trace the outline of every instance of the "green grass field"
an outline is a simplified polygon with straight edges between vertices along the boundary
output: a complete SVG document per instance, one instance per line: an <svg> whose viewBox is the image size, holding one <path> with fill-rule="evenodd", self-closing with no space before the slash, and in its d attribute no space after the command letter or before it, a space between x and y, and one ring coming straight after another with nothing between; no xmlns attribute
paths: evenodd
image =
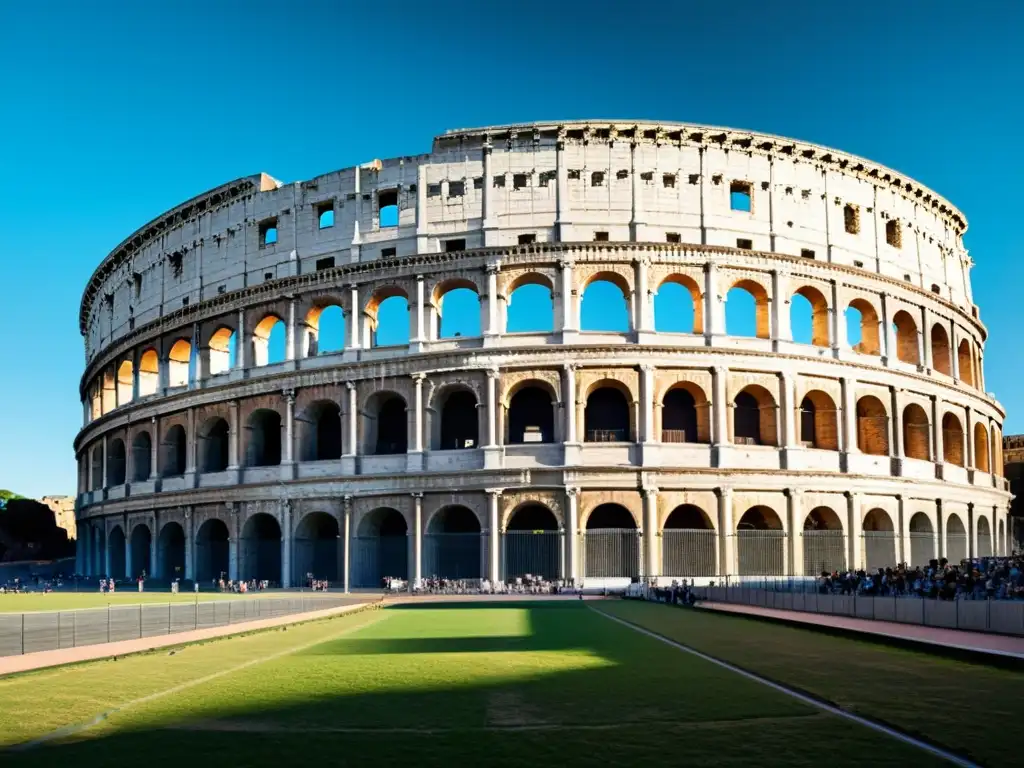
<svg viewBox="0 0 1024 768"><path fill-rule="evenodd" d="M179 766L198 759L209 765L279 766L284 761L334 765L498 766L677 765L692 762L743 765L905 766L937 762L935 758L896 740L817 709L600 616L590 605L745 665L879 719L898 720L912 710L900 725L990 766L1015 763L1014 734L1000 713L1018 701L1024 675L724 616L646 604L604 601L400 606L192 646L0 679L0 746L8 747L83 723L94 723L26 751L0 753L4 766L120 765L143 758L148 768ZM990 719L1006 736L984 725Z"/></svg>
<svg viewBox="0 0 1024 768"><path fill-rule="evenodd" d="M8 594L0 595L0 613L14 613L44 611L60 611L106 607L110 605L133 605L142 603L195 602L197 598L195 593L146 592L128 591L116 592L112 595L97 592L69 592ZM283 593L255 593L243 594L208 592L200 592L197 599L202 602L216 600L249 599L256 597L288 597L294 595Z"/></svg>

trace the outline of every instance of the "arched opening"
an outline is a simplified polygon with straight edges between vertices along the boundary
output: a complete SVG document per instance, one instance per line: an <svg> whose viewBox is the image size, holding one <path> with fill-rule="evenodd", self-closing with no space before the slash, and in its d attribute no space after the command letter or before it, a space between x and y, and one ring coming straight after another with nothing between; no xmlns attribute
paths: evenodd
<svg viewBox="0 0 1024 768"><path fill-rule="evenodd" d="M536 384L526 383L514 392L509 402L508 411L508 443L513 444L540 443L554 443L554 403L550 392Z"/></svg>
<svg viewBox="0 0 1024 768"><path fill-rule="evenodd" d="M875 308L867 301L863 299L854 299L850 304L845 313L848 343L853 350L861 354L871 355L880 356L879 318Z"/></svg>
<svg viewBox="0 0 1024 768"><path fill-rule="evenodd" d="M158 562L154 566L155 575L162 581L169 583L176 579L184 579L185 571L185 537L183 528L179 523L171 521L164 524L160 530L157 543L158 549ZM198 573L202 564L201 556L204 551L197 546L197 560L196 567Z"/></svg>
<svg viewBox="0 0 1024 768"><path fill-rule="evenodd" d="M625 332L631 329L630 315L629 286L621 276L609 273L598 273L586 286L582 295L580 313L580 327L582 331L615 332Z"/></svg>
<svg viewBox="0 0 1024 768"><path fill-rule="evenodd" d="M200 445L200 471L204 473L212 473L225 471L229 464L229 426L227 421L220 417L215 417L208 420L203 426L199 433Z"/></svg>
<svg viewBox="0 0 1024 768"><path fill-rule="evenodd" d="M133 363L129 360L124 360L117 369L117 399L118 405L123 405L133 401L133 383L134 379L133 370Z"/></svg>
<svg viewBox="0 0 1024 768"><path fill-rule="evenodd" d="M94 445L90 450L90 462L91 490L98 490L103 488L105 479L103 472L103 466L102 445Z"/></svg>
<svg viewBox="0 0 1024 768"><path fill-rule="evenodd" d="M804 576L815 576L825 573L844 571L846 566L846 539L842 523L836 513L829 507L816 507L803 519L802 540L804 567Z"/></svg>
<svg viewBox="0 0 1024 768"><path fill-rule="evenodd" d="M904 452L906 457L926 461L930 459L930 432L928 418L923 408L917 404L910 404L903 410L903 430Z"/></svg>
<svg viewBox="0 0 1024 768"><path fill-rule="evenodd" d="M257 513L249 518L244 525L241 538L242 545L240 575L245 580L265 580L276 586L281 584L281 530L277 520L272 515L265 513Z"/></svg>
<svg viewBox="0 0 1024 768"><path fill-rule="evenodd" d="M107 487L118 486L125 484L126 474L126 451L124 443L120 438L115 438L108 444L107 459Z"/></svg>
<svg viewBox="0 0 1024 768"><path fill-rule="evenodd" d="M897 563L896 556L896 545L897 539L892 521L888 513L882 509L876 508L869 511L864 517L863 524L864 553L867 572L874 572L881 568L891 567Z"/></svg>
<svg viewBox="0 0 1024 768"><path fill-rule="evenodd" d="M661 441L665 443L709 443L709 405L702 389L689 382L682 382L672 387L665 393L661 405Z"/></svg>
<svg viewBox="0 0 1024 768"><path fill-rule="evenodd" d="M786 535L779 517L771 508L764 506L754 506L747 510L737 524L737 549L739 572L741 576L776 576L785 574L785 543Z"/></svg>
<svg viewBox="0 0 1024 768"><path fill-rule="evenodd" d="M195 568L197 581L205 583L229 578L230 556L229 533L227 525L220 519L213 518L204 522L197 532L196 541L196 563ZM184 552L182 552L182 568L184 564Z"/></svg>
<svg viewBox="0 0 1024 768"><path fill-rule="evenodd" d="M333 585L343 582L343 553L339 555L339 549L342 544L339 525L335 517L325 512L318 512L306 514L296 527L293 545L293 584L300 585L308 584L308 579L326 580Z"/></svg>
<svg viewBox="0 0 1024 768"><path fill-rule="evenodd" d="M443 508L434 514L429 521L426 534L423 538L423 575L448 579L475 579L481 577L481 527L476 515L468 508L456 504Z"/></svg>
<svg viewBox="0 0 1024 768"><path fill-rule="evenodd" d="M132 482L140 482L148 480L152 471L152 443L150 435L147 431L140 431L134 435L132 442Z"/></svg>
<svg viewBox="0 0 1024 768"><path fill-rule="evenodd" d="M367 454L378 455L389 455L406 453L408 444L407 413L406 401L392 392L377 392L369 399L364 416L365 449Z"/></svg>
<svg viewBox="0 0 1024 768"><path fill-rule="evenodd" d="M658 332L703 334L703 298L700 288L694 280L686 275L675 274L666 278L659 287L653 301L654 315L654 328Z"/></svg>
<svg viewBox="0 0 1024 768"><path fill-rule="evenodd" d="M910 553L911 559L909 565L916 567L927 566L930 560L935 559L936 546L934 529L930 518L924 513L918 512L911 517L909 525Z"/></svg>
<svg viewBox="0 0 1024 768"><path fill-rule="evenodd" d="M939 324L933 324L931 331L931 338L932 358L933 368L937 371L948 376L952 376L950 343L948 334L943 326Z"/></svg>
<svg viewBox="0 0 1024 768"><path fill-rule="evenodd" d="M739 280L727 293L725 310L727 335L734 336L753 337L766 339L770 338L770 326L769 297L764 287L752 280Z"/></svg>
<svg viewBox="0 0 1024 768"><path fill-rule="evenodd" d="M796 342L822 347L828 347L830 343L829 314L828 303L821 291L811 286L803 286L792 296L790 308L792 338Z"/></svg>
<svg viewBox="0 0 1024 768"><path fill-rule="evenodd" d="M440 416L436 447L442 450L467 449L479 447L477 403L475 395L470 390L456 389L441 394L439 398Z"/></svg>
<svg viewBox="0 0 1024 768"><path fill-rule="evenodd" d="M159 358L156 351L152 349L147 349L142 355L140 359L138 376L139 380L139 393L140 397L150 396L155 394L159 386Z"/></svg>
<svg viewBox="0 0 1024 768"><path fill-rule="evenodd" d="M481 301L474 284L468 281L458 280L444 282L435 289L434 300L439 320L439 330L438 337L442 339L476 337L481 336Z"/></svg>
<svg viewBox="0 0 1024 768"><path fill-rule="evenodd" d="M584 573L587 577L610 578L637 578L640 572L640 539L634 517L625 507L612 503L605 503L596 507L587 518L584 539Z"/></svg>
<svg viewBox="0 0 1024 768"><path fill-rule="evenodd" d="M161 477L168 477L182 476L186 468L186 436L184 428L178 424L170 426L165 433L161 448Z"/></svg>
<svg viewBox="0 0 1024 768"><path fill-rule="evenodd" d="M339 353L345 349L346 325L343 309L336 304L315 305L307 314L305 320L305 335L303 352L306 357L314 357L318 355Z"/></svg>
<svg viewBox="0 0 1024 768"><path fill-rule="evenodd" d="M856 412L857 418L857 430L858 450L864 454L884 456L889 455L889 425L887 413L881 401L876 397L869 395L860 398L857 402Z"/></svg>
<svg viewBox="0 0 1024 768"><path fill-rule="evenodd" d="M631 440L630 417L630 405L625 394L620 388L607 384L602 384L593 389L587 398L584 415L585 442L625 442Z"/></svg>
<svg viewBox="0 0 1024 768"><path fill-rule="evenodd" d="M709 517L701 508L690 504L684 504L675 508L666 519L663 527L661 539L662 558L661 573L667 577L684 577L713 576L717 574L717 535Z"/></svg>
<svg viewBox="0 0 1024 768"><path fill-rule="evenodd" d="M247 466L254 467L275 466L281 464L282 454L281 419L280 414L273 410L267 409L256 409L250 417L247 428L248 435L247 456Z"/></svg>
<svg viewBox="0 0 1024 768"><path fill-rule="evenodd" d="M286 347L286 325L277 315L267 315L254 328L252 336L253 358L253 365L257 367L280 363L285 359Z"/></svg>
<svg viewBox="0 0 1024 768"><path fill-rule="evenodd" d="M235 365L235 356L237 352L237 343L234 330L227 327L219 327L211 337L208 344L209 364L209 375L217 375L229 372Z"/></svg>
<svg viewBox="0 0 1024 768"><path fill-rule="evenodd" d="M106 548L107 561L109 565L109 571L104 574L110 578L122 579L127 577L126 568L126 538L123 530L119 525L112 528L107 537ZM101 566L101 572L106 570Z"/></svg>
<svg viewBox="0 0 1024 768"><path fill-rule="evenodd" d="M908 312L901 310L894 315L893 322L897 351L897 359L903 362L918 365L920 361L917 324Z"/></svg>
<svg viewBox="0 0 1024 768"><path fill-rule="evenodd" d="M828 394L820 390L812 390L806 394L801 402L799 416L800 441L804 447L834 451L839 449L837 410L833 400Z"/></svg>
<svg viewBox="0 0 1024 768"><path fill-rule="evenodd" d="M189 341L179 339L172 346L168 355L168 386L173 388L188 386L193 379L191 368L192 347Z"/></svg>
<svg viewBox="0 0 1024 768"><path fill-rule="evenodd" d="M297 418L300 447L299 455L302 462L336 460L342 456L342 418L340 406L332 401L323 400L314 402Z"/></svg>
<svg viewBox="0 0 1024 768"><path fill-rule="evenodd" d="M502 541L502 558L504 577L508 579L522 578L527 575L540 576L550 580L559 578L560 570L562 539L556 517L547 507L540 503L528 502L516 508L508 519Z"/></svg>
<svg viewBox="0 0 1024 768"><path fill-rule="evenodd" d="M114 372L110 369L103 371L101 379L101 407L103 415L110 412L116 407L116 386Z"/></svg>
<svg viewBox="0 0 1024 768"><path fill-rule="evenodd" d="M385 578L408 579L408 527L405 517L394 508L377 508L363 517L351 546L353 565L351 576L353 585L358 588L380 587Z"/></svg>
<svg viewBox="0 0 1024 768"><path fill-rule="evenodd" d="M131 564L131 573L127 574L130 579L145 575L147 577L154 575L150 559L152 539L152 535L148 525L138 524L132 530L130 538Z"/></svg>
<svg viewBox="0 0 1024 768"><path fill-rule="evenodd" d="M371 347L380 347L404 345L408 344L410 326L408 297L404 290L396 286L388 286L377 290L366 306L364 318L369 336L364 331L364 343Z"/></svg>
<svg viewBox="0 0 1024 768"><path fill-rule="evenodd" d="M520 278L511 286L506 311L506 331L510 333L529 332L551 332L554 328L554 312L553 289L546 277L531 273Z"/></svg>
<svg viewBox="0 0 1024 768"><path fill-rule="evenodd" d="M974 427L974 454L975 466L977 470L987 473L991 471L990 467L989 452L989 438L987 430L982 423L976 423Z"/></svg>
<svg viewBox="0 0 1024 768"><path fill-rule="evenodd" d="M958 347L958 369L960 380L969 386L975 386L971 349L970 344L967 339L962 339Z"/></svg>
<svg viewBox="0 0 1024 768"><path fill-rule="evenodd" d="M950 564L958 565L968 557L968 537L963 521L957 513L949 513L946 524L946 559Z"/></svg>
<svg viewBox="0 0 1024 768"><path fill-rule="evenodd" d="M947 412L942 419L943 443L943 458L946 463L964 467L964 434L961 422L957 416Z"/></svg>
<svg viewBox="0 0 1024 768"><path fill-rule="evenodd" d="M749 385L736 395L733 404L733 443L740 445L758 445L773 446L777 445L777 427L776 404L770 392L758 385Z"/></svg>
<svg viewBox="0 0 1024 768"><path fill-rule="evenodd" d="M976 522L978 538L978 549L977 556L981 558L990 557L994 555L991 528L988 519L983 516L978 516Z"/></svg>

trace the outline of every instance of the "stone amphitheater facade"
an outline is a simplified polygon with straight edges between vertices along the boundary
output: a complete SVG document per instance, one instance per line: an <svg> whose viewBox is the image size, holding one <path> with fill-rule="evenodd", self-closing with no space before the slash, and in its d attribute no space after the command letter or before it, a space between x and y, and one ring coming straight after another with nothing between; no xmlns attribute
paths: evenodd
<svg viewBox="0 0 1024 768"><path fill-rule="evenodd" d="M984 326L972 298L964 216L946 200L898 172L836 150L770 135L681 124L593 121L515 125L446 132L426 154L372 162L287 185L265 174L233 181L181 204L130 235L102 261L88 283L79 313L87 360L80 388L85 423L77 437L79 570L87 574L258 578L295 586L311 573L349 587L376 586L382 576L511 578L527 572L606 585L637 577L706 578L791 574L998 553L1007 549L1008 486L1002 476L1002 406L984 389ZM580 324L583 294L598 281L618 286L628 307L628 330L589 331ZM550 290L552 322L544 331L509 332L505 324L513 294L525 285ZM481 335L444 338L438 331L445 294L469 287L479 298ZM659 331L653 298L669 284L694 303L692 333ZM378 308L392 296L408 302L408 344L377 344ZM734 287L753 296L755 336L728 335L724 303ZM318 354L319 317L327 306L340 307L345 319L345 349ZM790 304L801 295L811 306L811 343L793 341ZM269 328L280 321L286 327L283 360L269 360Z"/></svg>

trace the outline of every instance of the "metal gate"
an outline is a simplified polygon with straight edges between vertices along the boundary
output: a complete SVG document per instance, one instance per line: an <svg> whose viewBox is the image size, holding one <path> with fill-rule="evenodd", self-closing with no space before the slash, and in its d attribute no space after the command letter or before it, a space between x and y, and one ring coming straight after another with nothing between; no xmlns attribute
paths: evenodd
<svg viewBox="0 0 1024 768"><path fill-rule="evenodd" d="M564 547L564 535L556 531L506 531L502 538L502 573L505 580L513 579L527 575L540 576L550 581L562 578L562 554Z"/></svg>
<svg viewBox="0 0 1024 768"><path fill-rule="evenodd" d="M277 539L242 539L242 559L240 577L244 580L267 580L273 585L279 585L281 580L281 541Z"/></svg>
<svg viewBox="0 0 1024 768"><path fill-rule="evenodd" d="M824 572L844 571L846 562L846 537L842 530L803 530L802 535L802 540L805 576L817 576Z"/></svg>
<svg viewBox="0 0 1024 768"><path fill-rule="evenodd" d="M344 553L338 551L343 540L337 537L329 538L296 538L293 542L292 560L293 584L304 585L308 574L312 574L312 578L319 580L327 580L333 584L342 581Z"/></svg>
<svg viewBox="0 0 1024 768"><path fill-rule="evenodd" d="M786 532L782 530L741 530L736 533L739 575L766 576L785 575L785 554Z"/></svg>
<svg viewBox="0 0 1024 768"><path fill-rule="evenodd" d="M482 539L481 533L435 533L423 535L423 578L435 577L450 579L469 579L481 577Z"/></svg>
<svg viewBox="0 0 1024 768"><path fill-rule="evenodd" d="M350 574L351 586L357 588L372 588L381 587L385 577L409 579L408 564L409 537L405 534L391 536L375 536L353 537L350 546L350 555L352 559L352 569Z"/></svg>
<svg viewBox="0 0 1024 768"><path fill-rule="evenodd" d="M935 535L931 532L920 532L912 531L909 533L910 543L910 560L909 565L914 566L927 566L928 562L936 557Z"/></svg>
<svg viewBox="0 0 1024 768"><path fill-rule="evenodd" d="M889 568L897 564L897 541L895 533L890 531L864 531L863 535L865 564L868 572L876 572L880 568Z"/></svg>
<svg viewBox="0 0 1024 768"><path fill-rule="evenodd" d="M713 576L717 575L717 535L714 530L692 529L665 529L661 535L662 564L660 575L667 577L684 577Z"/></svg>
<svg viewBox="0 0 1024 768"><path fill-rule="evenodd" d="M968 538L966 534L946 534L946 557L949 563L954 564L958 564L968 557Z"/></svg>
<svg viewBox="0 0 1024 768"><path fill-rule="evenodd" d="M632 578L639 577L641 570L640 547L640 532L635 529L599 529L584 532L584 574L588 577L628 577Z"/></svg>

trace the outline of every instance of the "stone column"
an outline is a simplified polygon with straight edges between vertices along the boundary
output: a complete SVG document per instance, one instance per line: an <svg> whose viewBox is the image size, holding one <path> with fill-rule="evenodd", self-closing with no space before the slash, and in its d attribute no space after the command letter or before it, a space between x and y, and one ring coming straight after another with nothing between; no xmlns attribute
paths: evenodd
<svg viewBox="0 0 1024 768"><path fill-rule="evenodd" d="M578 464L581 458L580 453L581 447L579 437L577 433L577 405L576 380L577 366L573 364L568 364L563 367L562 375L564 383L564 461L565 465Z"/></svg>
<svg viewBox="0 0 1024 768"><path fill-rule="evenodd" d="M347 330L349 337L348 349L353 350L359 350L361 347L361 331L360 326L362 315L359 299L358 285L352 284L349 286L350 298L350 316Z"/></svg>
<svg viewBox="0 0 1024 768"><path fill-rule="evenodd" d="M132 532L129 526L127 519L122 522L123 529L126 533L124 543L124 557L125 571L123 576L128 579L134 579L137 575L134 571L134 565L132 556L131 537Z"/></svg>
<svg viewBox="0 0 1024 768"><path fill-rule="evenodd" d="M717 445L726 445L731 442L728 431L728 404L726 392L728 369L722 366L717 366L712 369L712 407L713 443Z"/></svg>
<svg viewBox="0 0 1024 768"><path fill-rule="evenodd" d="M564 133L560 130L556 142L556 233L559 243L572 240L570 229L571 207L568 189L568 169L564 151L565 139ZM485 178L485 185L489 182Z"/></svg>
<svg viewBox="0 0 1024 768"><path fill-rule="evenodd" d="M413 555L412 559L413 567L413 572L412 576L413 584L417 586L422 582L422 539L423 535L422 518L422 509L423 493L413 493L414 513L413 538Z"/></svg>
<svg viewBox="0 0 1024 768"><path fill-rule="evenodd" d="M659 546L660 537L658 529L658 519L657 508L658 488L646 488L642 490L643 496L643 515L644 575L649 578L661 576L661 568Z"/></svg>
<svg viewBox="0 0 1024 768"><path fill-rule="evenodd" d="M248 362L246 357L249 344L249 337L246 331L245 318L245 309L239 309L238 313L237 328L235 338L235 356L234 367L240 370L244 370L247 366Z"/></svg>
<svg viewBox="0 0 1024 768"><path fill-rule="evenodd" d="M350 475L356 473L355 458L358 454L358 415L357 388L355 382L347 381L345 385L347 393L346 397L345 420L343 426L344 441L342 460L342 474Z"/></svg>
<svg viewBox="0 0 1024 768"><path fill-rule="evenodd" d="M736 574L735 539L735 533L733 521L733 492L731 488L722 487L717 489L718 499L718 525L720 550L718 571L720 576L727 577Z"/></svg>
<svg viewBox="0 0 1024 768"><path fill-rule="evenodd" d="M570 337L578 331L577 319L578 315L575 298L574 263L568 260L561 262L560 288L562 303L561 331L565 340L567 333Z"/></svg>
<svg viewBox="0 0 1024 768"><path fill-rule="evenodd" d="M796 421L796 401L795 382L793 376L789 373L784 371L779 374L780 378L781 399L783 412L782 417L783 444L787 450L802 447Z"/></svg>
<svg viewBox="0 0 1024 768"><path fill-rule="evenodd" d="M788 531L786 552L789 566L788 574L794 576L803 576L805 568L803 548L803 524L804 518L803 491L799 489L787 489L788 511L788 518L787 525Z"/></svg>
<svg viewBox="0 0 1024 768"><path fill-rule="evenodd" d="M716 262L707 262L704 267L704 310L703 314L704 324L704 333L707 345L712 345L715 336L721 336L726 334L725 316L725 306L719 294L719 270Z"/></svg>
<svg viewBox="0 0 1024 768"><path fill-rule="evenodd" d="M343 586L346 593L350 592L351 559L350 555L352 504L352 496L344 496L344 507L343 516L344 514L342 537L343 535Z"/></svg>
<svg viewBox="0 0 1024 768"><path fill-rule="evenodd" d="M237 503L229 501L228 506L229 517L228 521L229 533L228 552L229 550L228 579L234 581L239 580L238 557L239 531L239 511ZM219 574L215 574L216 578L219 578Z"/></svg>
<svg viewBox="0 0 1024 768"><path fill-rule="evenodd" d="M654 365L642 364L640 368L641 376L641 408L642 412L641 427L641 442L648 443L660 443L660 436L656 434L655 428L654 411L655 389L655 375L656 369Z"/></svg>
<svg viewBox="0 0 1024 768"><path fill-rule="evenodd" d="M487 324L484 330L485 344L495 341L501 332L501 325L499 317L499 307L497 281L500 264L496 263L487 265L486 269L487 283Z"/></svg>
<svg viewBox="0 0 1024 768"><path fill-rule="evenodd" d="M780 341L792 341L792 334L789 311L789 302L782 299L782 286L784 280L776 269L771 271L771 310L770 315L771 321L770 336L773 341L773 345L777 348Z"/></svg>
<svg viewBox="0 0 1024 768"><path fill-rule="evenodd" d="M832 320L831 327L832 338L831 343L834 355L838 356L841 348L849 348L849 342L845 311L840 302L837 281L831 280L831 304L829 308Z"/></svg>
<svg viewBox="0 0 1024 768"><path fill-rule="evenodd" d="M880 314L881 331L880 335L881 351L886 365L890 365L897 360L897 350L886 299L887 295L883 293L879 295L881 311Z"/></svg>
<svg viewBox="0 0 1024 768"><path fill-rule="evenodd" d="M581 576L578 552L578 503L579 489L574 487L567 487L565 491L566 495L566 540L567 544L566 551L568 562L567 578L573 582L578 582Z"/></svg>
<svg viewBox="0 0 1024 768"><path fill-rule="evenodd" d="M848 567L855 570L860 569L863 565L861 552L862 524L862 501L861 494L852 492L846 492L847 504L848 560Z"/></svg>
<svg viewBox="0 0 1024 768"><path fill-rule="evenodd" d="M192 488L196 486L198 443L195 409L190 407L187 412L186 458L186 464L184 474L185 484L186 488Z"/></svg>
<svg viewBox="0 0 1024 768"><path fill-rule="evenodd" d="M425 374L421 373L416 373L412 375L415 387L414 408L414 416L413 433L412 452L420 454L423 450L423 434L424 414L423 391L423 383L425 379Z"/></svg>
<svg viewBox="0 0 1024 768"><path fill-rule="evenodd" d="M284 428L284 440L281 465L282 465L282 479L292 479L294 471L294 422L295 390L289 389L284 390L286 405L286 410Z"/></svg>
<svg viewBox="0 0 1024 768"><path fill-rule="evenodd" d="M425 313L425 279L423 275L417 275L415 315L415 325L413 334L410 345L410 351L422 351L423 345L427 340Z"/></svg>
<svg viewBox="0 0 1024 768"><path fill-rule="evenodd" d="M500 581L500 550L502 534L499 522L499 501L503 489L489 489L486 492L488 497L489 557L487 574L490 581L494 584Z"/></svg>
<svg viewBox="0 0 1024 768"><path fill-rule="evenodd" d="M844 377L840 379L842 404L842 449L848 454L857 453L858 449L855 391L854 383L851 379Z"/></svg>
<svg viewBox="0 0 1024 768"><path fill-rule="evenodd" d="M427 197L428 183L426 172L427 163L420 163L417 167L416 224L416 251L420 254L426 253L428 249Z"/></svg>
<svg viewBox="0 0 1024 768"><path fill-rule="evenodd" d="M940 408L940 402L935 395L930 397L931 401L931 427L933 435L933 454L932 458L935 463L940 464L944 464L944 436L942 430L942 414Z"/></svg>
<svg viewBox="0 0 1024 768"><path fill-rule="evenodd" d="M502 449L499 443L497 418L498 414L498 402L497 381L499 374L498 369L487 369L487 444L484 448L484 460L485 468L499 468L502 463Z"/></svg>
<svg viewBox="0 0 1024 768"><path fill-rule="evenodd" d="M160 562L158 542L160 530L160 511L154 511L153 520L152 534L150 542L150 562L148 575L151 577L161 577L163 570L163 563Z"/></svg>
<svg viewBox="0 0 1024 768"><path fill-rule="evenodd" d="M497 245L496 236L497 222L494 216L493 191L492 147L490 136L485 136L482 148L483 183L482 212L482 221L481 225L483 232L485 246Z"/></svg>
<svg viewBox="0 0 1024 768"><path fill-rule="evenodd" d="M103 498L106 499L106 491L108 487L108 439L107 435L104 435L101 442L102 456L102 475L100 487L103 493Z"/></svg>
<svg viewBox="0 0 1024 768"><path fill-rule="evenodd" d="M286 589L292 587L292 545L293 541L292 526L291 502L285 498L281 505L281 528L282 532L281 551L281 586Z"/></svg>
<svg viewBox="0 0 1024 768"><path fill-rule="evenodd" d="M636 242L642 242L646 234L643 230L644 226L644 219L641 171L637 164L637 152L638 140L635 136L631 141L630 146L631 209L631 241Z"/></svg>
<svg viewBox="0 0 1024 768"><path fill-rule="evenodd" d="M634 306L635 310L634 327L637 333L638 340L642 340L642 334L648 333L654 330L651 320L651 305L649 289L648 270L651 260L647 258L641 258L634 261L635 283L635 295Z"/></svg>
<svg viewBox="0 0 1024 768"><path fill-rule="evenodd" d="M159 426L156 417L151 417L151 438L150 475L149 480L154 482L158 480L159 476L158 457L159 459ZM91 465L90 467L90 475L91 473Z"/></svg>
<svg viewBox="0 0 1024 768"><path fill-rule="evenodd" d="M111 577L113 576L111 569L111 550L108 526L104 525L102 532L103 537L104 571L104 575Z"/></svg>
<svg viewBox="0 0 1024 768"><path fill-rule="evenodd" d="M194 520L193 512L191 508L186 508L184 511L185 523L184 527L185 537L185 569L184 580L195 581L195 543Z"/></svg>

